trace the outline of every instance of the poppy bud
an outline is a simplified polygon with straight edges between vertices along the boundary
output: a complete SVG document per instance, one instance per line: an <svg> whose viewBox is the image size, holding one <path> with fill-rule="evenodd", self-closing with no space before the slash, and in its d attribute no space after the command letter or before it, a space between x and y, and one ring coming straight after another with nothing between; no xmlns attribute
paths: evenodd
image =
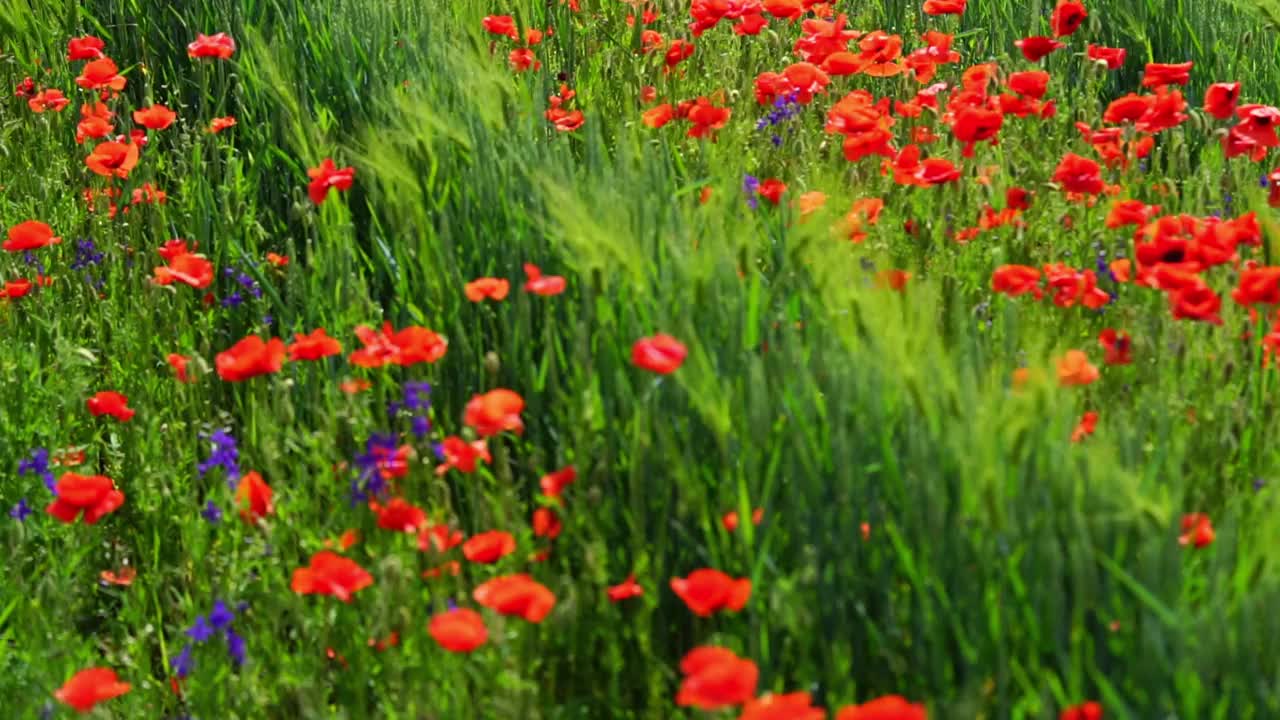
<svg viewBox="0 0 1280 720"><path fill-rule="evenodd" d="M499 357L493 350L486 353L484 360L484 366L487 373L492 376L496 376L501 368L501 362Z"/></svg>

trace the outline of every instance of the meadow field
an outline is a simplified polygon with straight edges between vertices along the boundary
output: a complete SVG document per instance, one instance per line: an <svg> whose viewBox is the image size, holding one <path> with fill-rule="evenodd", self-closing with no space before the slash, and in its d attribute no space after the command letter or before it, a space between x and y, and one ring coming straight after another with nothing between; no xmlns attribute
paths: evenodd
<svg viewBox="0 0 1280 720"><path fill-rule="evenodd" d="M0 591L0 717L627 720L1264 720L1280 718L1280 380L1280 151L1280 4L1268 0L209 0L0 0L0 533L7 559Z"/></svg>

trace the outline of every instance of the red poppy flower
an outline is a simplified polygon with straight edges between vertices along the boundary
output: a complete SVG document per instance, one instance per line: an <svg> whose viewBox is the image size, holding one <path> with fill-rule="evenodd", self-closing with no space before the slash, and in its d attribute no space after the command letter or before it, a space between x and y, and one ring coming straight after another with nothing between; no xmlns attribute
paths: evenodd
<svg viewBox="0 0 1280 720"><path fill-rule="evenodd" d="M459 608L440 613L432 617L428 627L429 633L441 647L450 652L461 653L469 653L485 644L489 636L481 615L475 611L467 608Z"/></svg>
<svg viewBox="0 0 1280 720"><path fill-rule="evenodd" d="M565 488L574 483L576 479L576 469L572 466L567 466L561 469L540 477L540 487L544 495L550 498L556 499L560 498Z"/></svg>
<svg viewBox="0 0 1280 720"><path fill-rule="evenodd" d="M1148 205L1139 200L1128 199L1113 202L1105 222L1106 226L1112 230L1131 225L1136 226L1143 226L1160 212L1161 207Z"/></svg>
<svg viewBox="0 0 1280 720"><path fill-rule="evenodd" d="M518 39L518 35L514 17L510 15L500 15L496 16L487 16L482 19L482 26L488 32L495 35L510 37L512 39Z"/></svg>
<svg viewBox="0 0 1280 720"><path fill-rule="evenodd" d="M564 292L566 285L565 277L558 276L544 276L538 266L526 262L523 267L527 280L524 286L525 291L534 294L544 296L554 296Z"/></svg>
<svg viewBox="0 0 1280 720"><path fill-rule="evenodd" d="M35 285L27 279L19 279L12 281L6 281L0 291L0 297L12 300L26 296Z"/></svg>
<svg viewBox="0 0 1280 720"><path fill-rule="evenodd" d="M1052 177L1053 181L1059 184L1064 191L1089 194L1098 194L1103 191L1104 185L1101 175L1101 168L1097 162L1073 153L1067 153L1061 160Z"/></svg>
<svg viewBox="0 0 1280 720"><path fill-rule="evenodd" d="M1084 414L1071 435L1071 442L1078 443L1092 435L1095 431L1098 420L1098 412L1090 411Z"/></svg>
<svg viewBox="0 0 1280 720"><path fill-rule="evenodd" d="M160 285L169 285L175 282L180 282L197 289L202 289L207 287L212 283L214 275L214 269L211 261L200 255L189 253L180 253L169 260L169 265L155 267L153 281Z"/></svg>
<svg viewBox="0 0 1280 720"><path fill-rule="evenodd" d="M1215 538L1215 532L1209 516L1203 513L1190 513L1183 516L1181 520L1181 527L1182 533L1179 538L1179 543L1184 546L1191 545L1198 549L1211 544Z"/></svg>
<svg viewBox="0 0 1280 720"><path fill-rule="evenodd" d="M375 502L370 503L371 509L376 513L378 527L396 532L417 533L427 522L426 512L400 497L394 497L385 505Z"/></svg>
<svg viewBox="0 0 1280 720"><path fill-rule="evenodd" d="M1238 81L1234 83L1213 83L1206 90L1203 107L1206 112L1216 118L1224 120L1230 118L1235 112L1241 90L1241 85Z"/></svg>
<svg viewBox="0 0 1280 720"><path fill-rule="evenodd" d="M225 130L236 126L237 122L236 118L231 116L214 118L210 123L207 131L211 134L217 134Z"/></svg>
<svg viewBox="0 0 1280 720"><path fill-rule="evenodd" d="M50 110L56 112L60 112L66 108L70 102L60 90L55 88L44 89L34 97L28 100L28 105L31 110L38 114Z"/></svg>
<svg viewBox="0 0 1280 720"><path fill-rule="evenodd" d="M275 373L281 369L285 354L285 347L282 339L276 338L266 341L257 336L251 335L241 340L227 350L217 354L215 358L215 366L218 374L224 381L235 382L242 381L261 375Z"/></svg>
<svg viewBox="0 0 1280 720"><path fill-rule="evenodd" d="M923 12L928 15L934 16L951 15L960 15L964 13L968 0L925 0L923 7Z"/></svg>
<svg viewBox="0 0 1280 720"><path fill-rule="evenodd" d="M476 303L481 302L487 298L496 301L501 301L507 297L510 287L509 281L497 278L486 277L477 279L465 285L465 295L468 300Z"/></svg>
<svg viewBox="0 0 1280 720"><path fill-rule="evenodd" d="M1102 720L1103 716L1103 709L1100 703L1091 701L1070 707L1062 711L1059 716L1059 720Z"/></svg>
<svg viewBox="0 0 1280 720"><path fill-rule="evenodd" d="M1172 314L1175 319L1187 319L1208 322L1212 324L1222 324L1222 320L1218 313L1221 306L1221 298L1206 284L1201 281L1189 283L1168 294Z"/></svg>
<svg viewBox="0 0 1280 720"><path fill-rule="evenodd" d="M60 702L82 713L88 713L98 704L126 694L131 690L130 684L121 682L114 670L103 668L92 668L78 672L54 693L54 697Z"/></svg>
<svg viewBox="0 0 1280 720"><path fill-rule="evenodd" d="M325 158L318 167L309 169L308 174L310 181L308 188L310 198L316 205L320 205L327 197L331 189L345 191L350 188L354 180L355 169L351 167L339 169L331 158Z"/></svg>
<svg viewBox="0 0 1280 720"><path fill-rule="evenodd" d="M1045 36L1033 36L1018 40L1014 43L1021 51L1025 58L1032 62L1037 62L1053 52L1067 46L1063 43Z"/></svg>
<svg viewBox="0 0 1280 720"><path fill-rule="evenodd" d="M107 570L101 571L100 578L103 583L119 587L127 587L131 585L136 578L137 574L136 568L129 566L124 566L117 571Z"/></svg>
<svg viewBox="0 0 1280 720"><path fill-rule="evenodd" d="M173 369L176 377L179 382L191 382L192 380L188 372L188 368L191 358L177 353L171 353L166 356L166 361Z"/></svg>
<svg viewBox="0 0 1280 720"><path fill-rule="evenodd" d="M420 551L425 552L429 549L433 549L439 553L443 553L463 542L463 536L461 532L443 524L433 525L428 524L422 527L418 534L418 547Z"/></svg>
<svg viewBox="0 0 1280 720"><path fill-rule="evenodd" d="M288 356L291 361L312 361L340 354L343 350L338 340L328 336L324 328L318 328L309 334L295 334L295 341L287 347Z"/></svg>
<svg viewBox="0 0 1280 720"><path fill-rule="evenodd" d="M1099 378L1100 374L1096 366L1092 365L1083 351L1074 349L1066 352L1063 357L1059 359L1057 368L1059 384L1065 386L1079 386L1091 384Z"/></svg>
<svg viewBox="0 0 1280 720"><path fill-rule="evenodd" d="M373 584L373 577L354 561L326 550L312 554L309 566L295 569L292 576L291 585L293 592L302 595L315 594L332 596L343 602L349 603L354 593Z"/></svg>
<svg viewBox="0 0 1280 720"><path fill-rule="evenodd" d="M642 338L635 343L632 348L632 362L634 366L660 374L670 374L680 367L687 356L687 349L683 344L670 335L659 334L651 337Z"/></svg>
<svg viewBox="0 0 1280 720"><path fill-rule="evenodd" d="M1106 353L1104 362L1109 365L1123 365L1132 363L1131 350L1131 340L1128 332L1119 332L1111 328L1106 328L1099 334L1099 341L1103 346Z"/></svg>
<svg viewBox="0 0 1280 720"><path fill-rule="evenodd" d="M679 665L684 678L676 696L676 704L682 707L692 706L704 711L712 711L742 704L754 697L758 680L758 669L754 662L739 657L728 649L715 646L700 646L687 653Z"/></svg>
<svg viewBox="0 0 1280 720"><path fill-rule="evenodd" d="M671 578L671 588L696 615L706 617L723 610L740 611L748 602L751 592L751 581L746 578L736 580L718 570L705 568L693 571L687 578Z"/></svg>
<svg viewBox="0 0 1280 720"><path fill-rule="evenodd" d="M693 138L714 137L714 131L723 128L730 119L732 111L729 107L717 107L709 98L703 96L696 99L683 115L687 119L693 124L687 133L688 137Z"/></svg>
<svg viewBox="0 0 1280 720"><path fill-rule="evenodd" d="M73 62L83 60L93 60L103 57L103 51L105 47L105 42L94 36L89 35L77 38L71 38L68 42L68 49L67 60Z"/></svg>
<svg viewBox="0 0 1280 720"><path fill-rule="evenodd" d="M124 143L111 141L98 144L84 162L90 170L99 175L110 178L114 177L126 178L137 164L139 156L138 144L132 143Z"/></svg>
<svg viewBox="0 0 1280 720"><path fill-rule="evenodd" d="M1280 267L1270 266L1244 269L1240 274L1238 287L1233 290L1232 297L1240 305L1249 306L1257 304L1273 305L1280 304Z"/></svg>
<svg viewBox="0 0 1280 720"><path fill-rule="evenodd" d="M82 70L82 74L75 79L77 85L87 90L112 90L118 92L124 89L127 82L125 78L119 74L117 65L110 58L102 57L86 64Z"/></svg>
<svg viewBox="0 0 1280 720"><path fill-rule="evenodd" d="M780 180L775 178L768 178L760 183L757 191L759 195L774 205L778 205L781 201L782 194L786 191L786 184Z"/></svg>
<svg viewBox="0 0 1280 720"><path fill-rule="evenodd" d="M288 266L291 258L272 252L267 252L265 258L273 267L280 268Z"/></svg>
<svg viewBox="0 0 1280 720"><path fill-rule="evenodd" d="M520 415L525 405L523 398L513 391L506 389L496 389L480 395L474 395L464 410L464 423L474 428L480 437L489 437L507 431L519 433L523 431L524 425Z"/></svg>
<svg viewBox="0 0 1280 720"><path fill-rule="evenodd" d="M734 532L739 527L740 521L739 516L737 511L729 511L724 514L721 519L723 527L729 532ZM763 508L755 508L751 515L753 525L759 525L763 518Z"/></svg>
<svg viewBox="0 0 1280 720"><path fill-rule="evenodd" d="M656 106L645 111L641 117L642 123L648 127L656 129L662 127L672 120L675 116L674 108L668 103L664 103Z"/></svg>
<svg viewBox="0 0 1280 720"><path fill-rule="evenodd" d="M514 72L524 72L532 69L536 70L541 68L542 64L537 59L532 49L527 48L518 48L511 50L508 56L508 61Z"/></svg>
<svg viewBox="0 0 1280 720"><path fill-rule="evenodd" d="M494 578L476 587L473 592L473 598L479 604L500 614L519 616L530 622L539 623L550 613L556 602L556 597L549 589L526 574L516 574Z"/></svg>
<svg viewBox="0 0 1280 720"><path fill-rule="evenodd" d="M22 252L34 250L62 242L61 238L54 236L52 229L45 223L33 220L28 220L8 228L7 239L0 247L9 252Z"/></svg>
<svg viewBox="0 0 1280 720"><path fill-rule="evenodd" d="M1142 85L1151 88L1170 84L1185 85L1189 82L1190 72L1193 67L1193 62L1188 62L1173 64L1149 63L1145 66L1145 70Z"/></svg>
<svg viewBox="0 0 1280 720"><path fill-rule="evenodd" d="M559 536L563 529L563 524L556 512L549 508L541 507L534 510L531 523L534 535L552 540Z"/></svg>
<svg viewBox="0 0 1280 720"><path fill-rule="evenodd" d="M1053 34L1058 37L1068 36L1076 32L1088 15L1084 5L1076 0L1060 0L1052 13L1050 21Z"/></svg>
<svg viewBox="0 0 1280 720"><path fill-rule="evenodd" d="M429 329L411 325L398 331L393 330L388 321L379 332L365 326L356 327L355 333L365 347L352 353L348 360L359 367L376 368L388 364L407 366L423 362L434 363L445 355L448 341Z"/></svg>
<svg viewBox="0 0 1280 720"><path fill-rule="evenodd" d="M1021 95L1039 100L1045 95L1050 77L1049 73L1042 71L1024 71L1010 74L1007 80L1008 87Z"/></svg>
<svg viewBox="0 0 1280 720"><path fill-rule="evenodd" d="M923 705L911 703L901 696L890 695L878 698L857 706L847 706L838 710L834 720L927 720L927 711Z"/></svg>
<svg viewBox="0 0 1280 720"><path fill-rule="evenodd" d="M737 720L825 720L826 712L822 707L813 707L811 697L806 691L786 694L767 694L757 699L748 700L744 706L743 711Z"/></svg>
<svg viewBox="0 0 1280 720"><path fill-rule="evenodd" d="M465 473L470 473L476 470L477 462L481 460L488 464L492 461L485 440L481 439L470 443L457 436L448 436L442 440L438 449L442 462L436 469L437 475L443 475L453 468Z"/></svg>
<svg viewBox="0 0 1280 720"><path fill-rule="evenodd" d="M65 523L74 523L82 511L85 524L92 525L97 523L101 518L122 506L125 501L125 495L115 487L114 482L108 477L99 475L85 476L72 472L67 472L60 477L56 484L57 496L46 508L47 513Z"/></svg>
<svg viewBox="0 0 1280 720"><path fill-rule="evenodd" d="M274 512L273 499L273 489L266 483L258 472L250 471L239 480L235 496L240 516L246 523L254 524Z"/></svg>
<svg viewBox="0 0 1280 720"><path fill-rule="evenodd" d="M236 50L236 44L233 38L223 32L210 36L202 34L197 34L197 38L187 46L189 58L198 58L229 59Z"/></svg>
<svg viewBox="0 0 1280 720"><path fill-rule="evenodd" d="M961 170L946 158L928 158L922 162L914 174L917 183L924 187L929 187L957 181L961 176Z"/></svg>
<svg viewBox="0 0 1280 720"><path fill-rule="evenodd" d="M643 595L643 589L636 581L634 573L629 575L623 582L616 585L611 586L606 589L606 594L611 602L616 603L629 599L639 597Z"/></svg>
<svg viewBox="0 0 1280 720"><path fill-rule="evenodd" d="M121 422L128 422L135 414L135 410L128 407L128 398L119 392L111 391L100 391L86 401L87 408L92 415L96 417L104 415L108 415Z"/></svg>
<svg viewBox="0 0 1280 720"><path fill-rule="evenodd" d="M164 130L171 126L178 115L163 105L157 104L145 109L134 111L133 118L135 122L151 130Z"/></svg>
<svg viewBox="0 0 1280 720"><path fill-rule="evenodd" d="M1089 59L1096 61L1104 62L1109 70L1116 70L1122 67L1125 61L1127 54L1127 50L1123 48L1113 48L1097 45L1090 43L1087 49L1087 55Z"/></svg>
<svg viewBox="0 0 1280 720"><path fill-rule="evenodd" d="M480 564L491 564L514 551L516 547L515 538L508 532L495 530L474 535L463 543L462 548L464 556L468 561Z"/></svg>
<svg viewBox="0 0 1280 720"><path fill-rule="evenodd" d="M998 268L993 272L991 286L994 292L1007 294L1014 297L1029 293L1033 294L1036 299L1040 299L1043 295L1043 290L1039 284L1041 276L1040 271L1033 267L1021 265L1005 265Z"/></svg>

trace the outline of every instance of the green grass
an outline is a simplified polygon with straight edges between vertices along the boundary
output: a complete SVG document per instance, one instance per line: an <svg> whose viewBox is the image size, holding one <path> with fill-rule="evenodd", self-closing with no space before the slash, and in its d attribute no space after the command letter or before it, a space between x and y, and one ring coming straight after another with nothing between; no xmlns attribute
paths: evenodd
<svg viewBox="0 0 1280 720"><path fill-rule="evenodd" d="M0 598L0 709L33 718L75 670L111 666L134 690L96 710L100 717L697 718L674 707L679 658L698 644L724 644L759 664L761 691L808 690L829 709L894 692L929 704L931 718L1051 718L1070 704L1097 698L1112 718L1270 718L1280 713L1280 570L1274 373L1262 370L1246 311L1227 298L1234 271L1208 273L1224 300L1222 326L1172 320L1160 293L1127 284L1103 314L991 295L990 271L1004 263L1093 265L1097 250L1133 252L1129 232L1104 228L1105 207L1070 205L1047 182L1063 152L1089 153L1072 122L1096 124L1108 100L1136 89L1143 62L1194 60L1190 122L1161 136L1145 174L1137 165L1107 178L1170 213L1259 212L1270 258L1277 220L1257 179L1275 165L1225 159L1198 102L1208 82L1240 80L1249 102L1280 99L1279 40L1249 4L1095 0L1071 47L1046 59L1057 118L1007 121L998 146L981 145L967 167L999 165L994 181L927 189L896 187L871 158L851 165L821 125L827 107L855 87L905 100L917 87L911 79L838 78L804 113L780 149L755 127L754 76L789 65L796 29L779 22L755 39L709 30L683 72L663 77L659 58L636 55L623 2L584 0L579 15L554 2L198 0L0 0L0 227L33 218L48 222L65 241L37 253L55 284L0 308L0 494L4 508L26 497L38 513L0 528L10 559ZM436 476L428 462L413 464L403 495L469 534L500 527L518 535L519 549L493 569L465 563L458 578L420 579L437 561L347 502L350 464L407 380L429 380L436 434L463 434L462 411L473 394L504 386L524 395L526 432L493 439L494 463L477 474ZM123 195L151 181L170 199L112 218L86 209L81 190L105 184L86 170L73 134L79 106L37 116L8 91L27 75L77 96L64 43L78 33L97 33L130 79L116 112L162 101L180 120L152 138ZM425 325L448 337L449 353L436 365L365 372L337 357L237 384L217 379L213 357L248 333L286 337L322 326L354 351L355 326ZM973 2L963 19L922 17L915 0L836 4L856 28L901 32L908 49L929 26L955 33L964 64L942 69L948 83L977 61L1028 69L1012 41L1047 31L1048 2ZM469 657L446 654L425 631L429 618L494 574L529 570L558 595L557 609L538 626L485 612L491 642ZM129 500L97 526L62 525L40 511L50 498L38 479L15 472L32 448L84 447L88 470L115 478ZM204 307L198 290L149 284L158 246L174 236L196 241L218 269L219 298L236 287L221 270L238 266L264 289L238 308ZM276 514L259 529L239 522L222 476L195 472L210 446L197 435L223 426L238 438L243 468L259 470L276 491ZM348 527L363 534L350 553L376 580L350 604L290 592L290 573ZM1047 372L1065 349L1082 347L1101 366L1097 335L1106 326L1133 333L1135 364L1110 367L1088 388L1010 387L1010 374L1023 363ZM217 599L250 605L236 622L250 660L237 670L217 642L201 649L181 699L169 690L170 662L186 642L183 631ZM639 123L642 85L673 101L725 89L734 115L715 143L684 139L682 124L652 131ZM695 619L668 584L700 566L752 578L755 592L743 612ZM538 49L543 71L513 76L480 27L482 16L509 11L525 26L557 29ZM548 561L529 564L539 476L570 463L579 469ZM948 237L1015 184L1037 191L1025 222L960 246ZM829 194L826 208L802 223L793 209L743 205L744 172ZM683 368L663 378L631 366L631 342L661 331L690 348ZM306 197L306 170L327 156L358 168L354 187L316 207ZM555 134L541 115L563 72L588 120L575 134ZM883 196L885 213L858 246L832 234L852 200ZM230 32L241 46L230 63L200 63L185 57L195 33ZM106 388L125 392L138 415L126 425L88 415L84 399ZM568 278L568 292L548 299L519 292L524 261ZM1210 512L1218 538L1198 552L1177 544L1183 513ZM1101 76L1080 56L1087 41L1129 48L1125 70ZM504 303L468 303L462 286L481 275L512 280ZM903 295L877 288L863 263L914 272ZM104 253L92 288L71 265L83 237ZM659 30L687 38L688 3L660 2ZM645 596L614 606L603 591L635 571ZM196 384L177 384L164 360L170 351L193 355ZM726 533L719 516L764 507L764 523ZM139 572L130 588L102 587L98 573L128 563ZM1080 445L1068 439L1086 409L1100 412L1098 432ZM34 274L19 255L5 255L0 281ZM215 137L202 131L212 117L233 114L239 125ZM347 396L337 386L352 376L372 380L370 392ZM959 162L959 148L942 127L936 152ZM366 644L395 630L400 646L379 653ZM210 498L227 513L217 526L199 516ZM293 259L279 270L262 261L268 251Z"/></svg>

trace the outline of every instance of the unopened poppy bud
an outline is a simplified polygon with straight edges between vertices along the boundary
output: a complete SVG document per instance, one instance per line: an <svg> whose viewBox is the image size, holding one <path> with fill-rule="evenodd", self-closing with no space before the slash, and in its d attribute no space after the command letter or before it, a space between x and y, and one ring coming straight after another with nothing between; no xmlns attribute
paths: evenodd
<svg viewBox="0 0 1280 720"><path fill-rule="evenodd" d="M501 368L501 362L499 357L493 350L486 353L484 360L484 366L487 373L492 376L496 376L499 372Z"/></svg>

